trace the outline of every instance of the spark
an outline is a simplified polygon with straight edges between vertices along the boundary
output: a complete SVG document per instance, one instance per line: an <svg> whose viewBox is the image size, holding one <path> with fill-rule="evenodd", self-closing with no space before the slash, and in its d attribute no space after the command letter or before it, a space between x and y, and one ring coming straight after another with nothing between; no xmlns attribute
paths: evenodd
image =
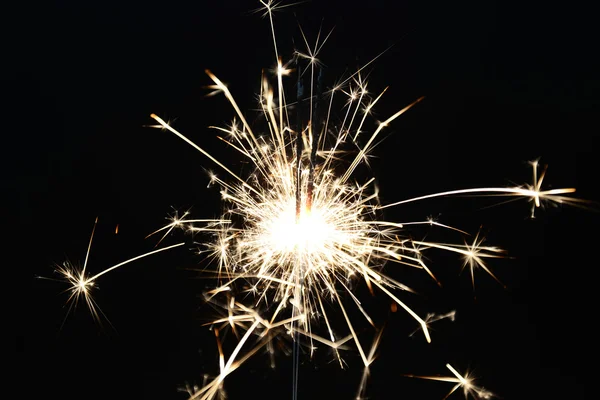
<svg viewBox="0 0 600 400"><path fill-rule="evenodd" d="M504 250L497 247L487 246L481 246L485 239L484 237L480 237L480 232L474 238L471 244L469 244L465 241L465 245L447 244L419 241L412 241L417 245L423 245L428 247L440 249L461 254L464 262L461 270L464 270L468 265L470 273L473 287L475 286L475 282L474 273L475 269L480 268L486 272L495 280L499 283L504 286L488 267L483 258L499 258L503 257Z"/></svg>
<svg viewBox="0 0 600 400"><path fill-rule="evenodd" d="M441 314L429 313L427 315L424 319L426 324L426 326L430 326L431 323L437 322L441 320L448 319L451 321L455 321L456 313L455 309L445 314ZM420 330L420 328L416 328L409 336L412 336ZM395 306L394 302L392 304Z"/></svg>
<svg viewBox="0 0 600 400"><path fill-rule="evenodd" d="M66 282L69 286L66 291L70 294L66 303L71 305L67 314L83 299L87 305L91 314L96 321L100 322L100 314L103 314L92 296L92 292L96 285L96 280L103 275L125 265L149 256L158 253L178 247L182 246L186 243L180 243L168 246L136 256L111 266L96 274L91 276L86 271L89 257L96 228L98 221L96 217L88 245L83 267L79 268L68 261L56 265L55 272L59 274L62 281Z"/></svg>
<svg viewBox="0 0 600 400"><path fill-rule="evenodd" d="M456 384L444 398L444 400L448 398L453 393L459 389L462 388L465 399L473 398L474 399L492 399L495 395L484 388L474 385L474 380L470 375L469 370L462 376L451 364L446 364L446 367L451 371L454 376L453 377L431 376L425 376L405 375L408 377L454 383Z"/></svg>

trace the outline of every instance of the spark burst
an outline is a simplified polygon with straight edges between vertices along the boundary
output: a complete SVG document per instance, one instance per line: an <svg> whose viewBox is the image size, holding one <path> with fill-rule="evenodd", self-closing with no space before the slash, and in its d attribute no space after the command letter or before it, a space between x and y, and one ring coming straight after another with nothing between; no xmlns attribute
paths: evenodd
<svg viewBox="0 0 600 400"><path fill-rule="evenodd" d="M545 171L540 173L537 161L532 163L533 176L531 184L515 187L470 188L431 194L387 204L379 203L374 177L358 183L354 178L359 167L364 167L380 133L395 120L424 98L418 98L381 122L371 123L370 112L386 91L370 94L363 74L370 62L328 90L323 90L322 71L318 56L329 36L318 35L312 47L302 31L305 51L296 51L289 61L284 64L277 47L272 11L284 6L272 1L261 1L265 16L269 16L276 62L274 77L263 76L259 104L267 126L264 132L258 132L251 126L226 85L210 71L205 71L211 81L211 95L223 94L236 112L234 121L228 127L212 127L225 137L219 137L254 166L253 173L239 175L155 114L150 115L157 123L154 127L168 130L204 155L226 173L227 179L211 174L211 182L219 186L226 208L221 218L214 220L186 219L187 215L173 217L170 223L152 234L162 233L159 244L174 228L209 235L202 250L214 261L215 287L203 295L221 315L210 323L215 333L219 354L219 374L200 388L187 388L190 398L206 400L223 395L224 379L263 348L273 355L275 338L291 338L295 351L302 345L312 354L320 346L330 347L341 367L346 366L340 351L355 348L362 358L364 373L357 392L363 396L367 377L383 332L349 288L358 281L364 282L371 292L387 296L413 319L427 342L431 342L429 324L442 318L454 318L454 314L420 316L407 305L404 295L410 288L395 279L382 268L387 264L398 263L422 270L430 278L440 283L421 255L428 249L435 248L458 254L468 268L474 286L475 270L482 270L498 281L485 259L503 257L501 248L485 245L481 234L463 245L415 240L406 235L406 227L412 225L433 225L467 234L461 230L432 220L399 222L384 220L382 210L416 201L458 195L490 194L525 198L532 202L531 214L545 203L575 203L579 201L568 196L576 190L572 188L542 190ZM84 297L93 314L98 315L90 292L96 278L123 265L154 253L183 245L179 244L150 252L113 266L92 277L85 276L87 260L80 271L67 266L57 269L70 285L71 299ZM475 386L448 364L455 377L435 379L456 383L450 394L462 387L465 394L486 398L492 394ZM351 314L358 312L376 332L368 345L359 334ZM223 349L221 332L229 328L239 340L232 352L226 355ZM297 78L297 100L290 104L283 80L294 72ZM332 313L342 315L346 332L342 337L334 333ZM335 105L343 103L341 123L333 125ZM355 311L348 311L348 298Z"/></svg>

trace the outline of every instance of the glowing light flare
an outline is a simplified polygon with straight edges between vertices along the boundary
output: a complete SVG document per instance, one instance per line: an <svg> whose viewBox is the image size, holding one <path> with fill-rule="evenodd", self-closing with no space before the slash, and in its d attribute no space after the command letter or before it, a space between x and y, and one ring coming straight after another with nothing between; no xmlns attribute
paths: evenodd
<svg viewBox="0 0 600 400"><path fill-rule="evenodd" d="M277 252L298 252L306 254L322 251L329 245L338 243L340 233L336 232L335 226L327 221L323 214L318 208L313 208L310 213L304 208L299 218L296 218L295 206L295 202L289 201L280 214L273 220L266 222L264 228L267 235L267 241Z"/></svg>

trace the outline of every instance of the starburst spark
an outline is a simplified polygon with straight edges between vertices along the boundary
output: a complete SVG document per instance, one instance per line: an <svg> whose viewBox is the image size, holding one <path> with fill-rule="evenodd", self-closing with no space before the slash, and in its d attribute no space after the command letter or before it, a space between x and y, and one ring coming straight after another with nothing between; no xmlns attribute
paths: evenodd
<svg viewBox="0 0 600 400"><path fill-rule="evenodd" d="M482 387L476 386L474 383L475 379L471 377L471 373L468 371L462 376L451 364L446 364L446 367L451 371L454 376L453 377L433 376L423 376L407 375L407 377L417 378L431 380L454 383L456 384L444 398L444 400L446 399L456 391L461 388L462 388L465 399L472 398L476 400L482 400L494 398L494 394Z"/></svg>
<svg viewBox="0 0 600 400"><path fill-rule="evenodd" d="M82 267L77 267L67 260L60 264L55 264L55 272L60 276L60 280L67 283L68 287L65 291L70 293L66 303L70 306L69 307L66 317L69 313L80 301L84 300L89 309L92 316L96 321L100 322L100 314L104 315L99 307L93 297L93 290L96 286L96 280L102 276L123 266L146 257L165 251L185 245L184 242L160 248L131 258L109 267L94 275L89 275L86 270L98 219L96 217L87 249L84 263ZM37 277L43 279L49 279L44 277Z"/></svg>

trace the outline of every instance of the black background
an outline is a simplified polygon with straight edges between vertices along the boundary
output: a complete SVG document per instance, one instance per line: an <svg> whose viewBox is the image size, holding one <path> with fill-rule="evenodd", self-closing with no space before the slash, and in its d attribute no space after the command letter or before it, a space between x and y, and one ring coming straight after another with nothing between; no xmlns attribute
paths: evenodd
<svg viewBox="0 0 600 400"><path fill-rule="evenodd" d="M33 277L53 277L53 262L83 262L94 218L100 217L88 267L91 273L152 249L156 241L143 237L166 222L163 218L174 209L191 209L194 218L214 218L220 210L218 190L209 187L205 169L218 170L206 158L169 133L143 127L152 112L174 121L174 126L236 171L242 168L238 155L224 146L206 126L228 124L234 113L223 97L204 98L207 67L227 83L244 111L255 107L261 71L275 64L268 20L250 12L260 4L232 0L227 2L147 2L135 5L52 2L20 12L11 34L18 71L5 77L10 89L11 120L19 123L10 133L4 159L9 197L18 202L5 213L15 218L18 246L8 248L25 280L15 292L18 370L25 396L70 399L185 399L176 389L187 382L201 384L203 374L218 372L214 335L202 324L214 316L198 297L208 283L192 270L200 260L182 248L158 255L101 277L95 299L114 325L97 326L83 307L70 314L65 323L64 284ZM329 85L393 45L368 71L372 94L391 86L375 109L375 118L384 119L420 96L426 99L390 125L384 142L374 150L373 167L383 203L440 191L479 186L500 186L531 181L527 161L538 158L549 166L545 187L577 187L577 198L598 200L597 119L598 68L591 10L576 5L532 3L512 7L503 3L313 1L281 10L275 20L279 48L285 60L300 43L299 23L312 43L322 23L324 33L336 27L320 55ZM508 290L480 271L474 292L458 258L431 250L431 268L443 280L443 288L403 267L388 266L390 274L418 290L421 295L403 297L419 313L457 311L457 322L443 321L433 325L433 343L427 346L421 336L408 337L416 325L404 312L391 313L383 294L373 300L361 284L357 289L386 328L367 394L371 398L443 398L452 384L406 378L403 374L450 376L446 362L461 370L474 369L480 384L505 399L591 397L595 345L593 324L598 213L567 207L538 210L536 219L528 219L530 204L525 200L488 208L501 200L457 198L432 200L386 210L388 220L413 221L440 214L440 221L476 233L481 224L490 244L505 248L513 259L493 260L491 266ZM347 353L348 370L342 372L323 348L314 359L301 361L299 398L353 398L363 369L356 353ZM225 380L229 399L291 397L291 358L280 354L275 371L269 368L267 356L257 356ZM461 241L457 234L419 228L413 235L439 241ZM365 329L363 342L368 345L370 332ZM248 111L254 124L262 123Z"/></svg>

